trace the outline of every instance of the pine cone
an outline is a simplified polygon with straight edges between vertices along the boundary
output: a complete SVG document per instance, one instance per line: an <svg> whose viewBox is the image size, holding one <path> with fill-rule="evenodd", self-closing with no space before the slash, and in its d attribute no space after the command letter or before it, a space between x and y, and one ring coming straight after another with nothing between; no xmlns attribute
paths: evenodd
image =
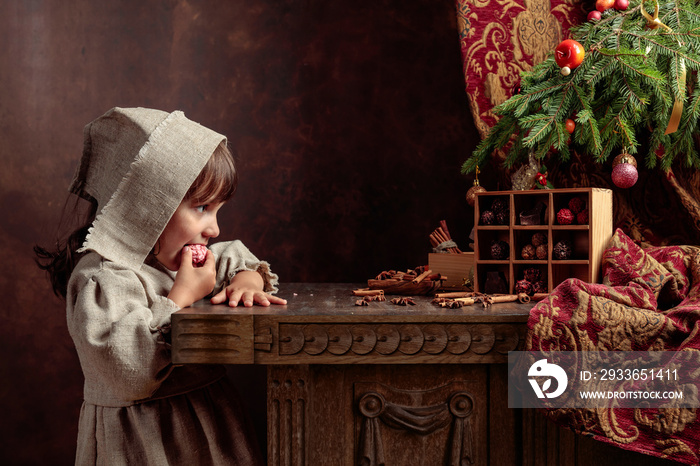
<svg viewBox="0 0 700 466"><path fill-rule="evenodd" d="M542 245L546 245L548 241L547 239L547 235L545 233L541 232L536 232L538 233L533 234L531 242L536 247Z"/></svg>
<svg viewBox="0 0 700 466"><path fill-rule="evenodd" d="M522 259L527 260L533 260L535 257L536 251L535 246L531 245L533 244L529 244L525 246L524 246L521 251L521 255Z"/></svg>
<svg viewBox="0 0 700 466"><path fill-rule="evenodd" d="M500 225L507 225L509 222L509 210L502 210L496 212L496 223Z"/></svg>
<svg viewBox="0 0 700 466"><path fill-rule="evenodd" d="M547 260L548 250L547 244L542 244L536 247L536 258L539 260Z"/></svg>
<svg viewBox="0 0 700 466"><path fill-rule="evenodd" d="M491 255L494 260L506 260L509 256L509 247L508 243L504 241L499 240L497 241L493 241L491 247Z"/></svg>
<svg viewBox="0 0 700 466"><path fill-rule="evenodd" d="M553 252L553 257L558 260L566 260L571 258L572 252L572 245L571 241L567 240L561 240L554 245Z"/></svg>
<svg viewBox="0 0 700 466"><path fill-rule="evenodd" d="M493 212L493 211L488 210L481 212L481 224L484 225L490 225L494 224L495 220L495 216Z"/></svg>
<svg viewBox="0 0 700 466"><path fill-rule="evenodd" d="M495 212L496 213L500 212L507 211L509 210L508 203L505 199L501 198L495 198L493 202L492 203L491 210Z"/></svg>

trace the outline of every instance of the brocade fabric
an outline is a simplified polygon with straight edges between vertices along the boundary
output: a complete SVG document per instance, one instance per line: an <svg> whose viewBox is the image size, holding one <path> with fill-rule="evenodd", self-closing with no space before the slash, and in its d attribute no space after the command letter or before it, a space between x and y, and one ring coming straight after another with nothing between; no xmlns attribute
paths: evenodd
<svg viewBox="0 0 700 466"><path fill-rule="evenodd" d="M526 349L549 351L700 351L700 246L673 246L641 248L618 228L603 256L603 284L592 284L569 278L554 289L548 298L537 304L530 312ZM562 408L543 411L548 418L577 432L622 448L669 459L686 464L698 464L700 452L700 425L695 408L619 408L612 403L606 408Z"/></svg>

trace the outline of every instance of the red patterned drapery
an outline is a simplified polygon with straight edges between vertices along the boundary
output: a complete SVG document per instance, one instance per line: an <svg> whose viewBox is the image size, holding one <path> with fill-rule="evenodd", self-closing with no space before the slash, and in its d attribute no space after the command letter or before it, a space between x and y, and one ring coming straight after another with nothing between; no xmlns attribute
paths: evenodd
<svg viewBox="0 0 700 466"><path fill-rule="evenodd" d="M553 0L457 0L458 23L466 89L477 128L483 138L496 121L492 108L512 96L520 81L520 72L529 70L543 59L565 37L570 26L580 23L584 16L579 4L571 1Z"/></svg>
<svg viewBox="0 0 700 466"><path fill-rule="evenodd" d="M696 358L700 352L700 336L696 330L700 320L700 287L696 281L700 271L700 248L693 246L672 246L641 248L621 231L617 230L603 256L603 284L589 284L577 279L568 279L561 284L544 300L539 302L530 312L526 349L540 351L663 351L683 353L684 357ZM655 408L632 407L622 408L618 402L611 400L607 406L599 407L549 409L543 412L548 418L577 432L621 448L672 460L680 464L698 464L700 460L700 425L698 408L682 407L671 402ZM697 389L692 383L684 386L669 384L660 389L685 391L684 399L692 398ZM696 364L689 362L684 365L694 372Z"/></svg>
<svg viewBox="0 0 700 466"><path fill-rule="evenodd" d="M457 0L456 4L466 90L475 124L483 138L496 121L493 108L513 95L519 84L521 72L529 70L538 63L566 37L571 27L584 21L587 13L582 2L569 0ZM597 187L614 189L615 226L620 227L635 240L643 244L655 245L676 244L700 244L700 176L697 171L675 166L668 173L640 168L639 180L633 188L626 190L618 188L611 182L611 162L602 165L593 163L589 157L574 152L572 160L565 164L546 161L549 179L555 187ZM510 189L510 176L514 170L505 170L499 165L501 154L496 154L492 169L497 170L496 179L500 189ZM485 185L488 190L497 187Z"/></svg>

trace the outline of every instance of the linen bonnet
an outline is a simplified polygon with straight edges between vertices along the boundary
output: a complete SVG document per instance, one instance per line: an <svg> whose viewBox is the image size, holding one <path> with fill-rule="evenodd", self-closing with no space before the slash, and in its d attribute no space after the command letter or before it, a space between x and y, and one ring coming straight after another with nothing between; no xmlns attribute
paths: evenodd
<svg viewBox="0 0 700 466"><path fill-rule="evenodd" d="M97 201L97 215L79 252L94 251L107 259L138 269L153 248L165 227L189 189L219 144L226 140L224 136L186 118L182 111L168 112L143 108L113 108L84 128L84 147L81 161L69 190L85 199Z"/></svg>

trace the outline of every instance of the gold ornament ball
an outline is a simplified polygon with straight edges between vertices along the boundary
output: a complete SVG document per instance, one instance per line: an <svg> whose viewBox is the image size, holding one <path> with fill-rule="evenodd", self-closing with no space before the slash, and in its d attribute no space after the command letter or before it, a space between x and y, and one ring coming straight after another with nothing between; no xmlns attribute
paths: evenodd
<svg viewBox="0 0 700 466"><path fill-rule="evenodd" d="M483 186L479 185L473 185L468 191L466 195L466 201L467 201L469 205L473 207L475 204L476 198L476 194L482 192L486 192L486 190Z"/></svg>
<svg viewBox="0 0 700 466"><path fill-rule="evenodd" d="M621 163L628 163L632 165L636 168L637 168L637 162L635 158L631 155L627 153L622 153L617 156L614 159L612 164L612 168L614 168Z"/></svg>

